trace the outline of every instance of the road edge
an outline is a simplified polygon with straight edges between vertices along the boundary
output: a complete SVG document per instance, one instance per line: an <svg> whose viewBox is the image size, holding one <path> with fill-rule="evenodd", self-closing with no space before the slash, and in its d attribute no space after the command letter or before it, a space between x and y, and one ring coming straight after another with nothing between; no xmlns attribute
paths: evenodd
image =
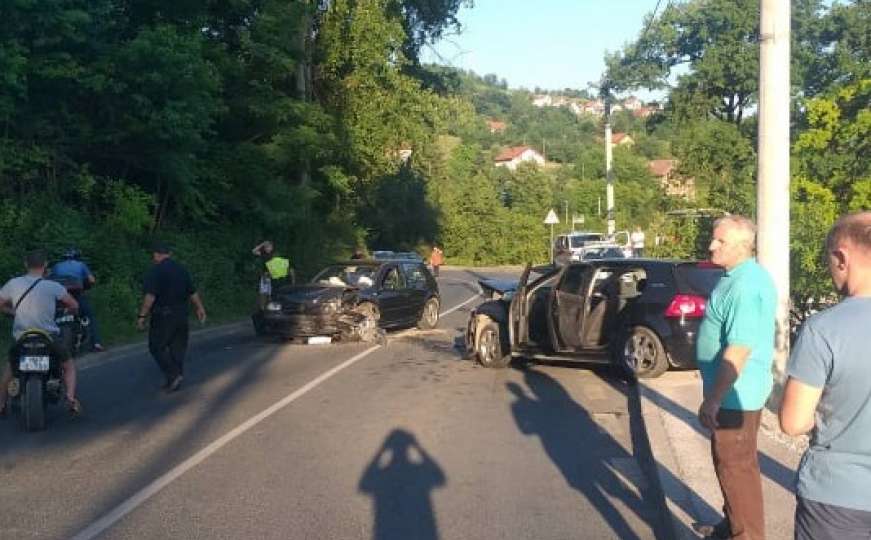
<svg viewBox="0 0 871 540"><path fill-rule="evenodd" d="M641 406L641 419L648 441L657 476L656 480L663 498L660 510L665 525L671 537L676 540L695 540L699 537L689 532L695 517L688 514L681 508L696 508L692 492L681 480L682 474L675 450L667 433L659 408L655 400L655 393L649 389L644 379L639 379L637 386L639 399Z"/></svg>

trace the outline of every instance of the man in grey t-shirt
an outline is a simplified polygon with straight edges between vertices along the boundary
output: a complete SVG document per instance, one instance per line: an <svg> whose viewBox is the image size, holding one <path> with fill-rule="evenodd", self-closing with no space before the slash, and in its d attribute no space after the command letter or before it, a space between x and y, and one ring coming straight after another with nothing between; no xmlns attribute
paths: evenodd
<svg viewBox="0 0 871 540"><path fill-rule="evenodd" d="M787 370L788 378L780 411L780 427L789 435L798 435L813 429L810 444L800 463L798 471L795 534L796 540L846 540L871 538L871 498L867 495L871 480L871 379L868 375L871 364L866 339L871 321L871 211L842 216L829 232L826 242L829 269L836 291L845 298L837 305L811 317L803 326L791 354Z"/></svg>
<svg viewBox="0 0 871 540"><path fill-rule="evenodd" d="M42 330L58 338L60 331L55 321L56 304L60 302L72 310L78 310L78 304L59 283L43 279L48 261L43 251L35 251L28 254L25 259L27 271L25 275L11 279L0 290L0 309L14 315L13 338L17 341L29 329ZM63 364L68 409L74 414L81 413L81 405L75 396L76 382L76 369L68 351L64 348L59 339L52 341L52 352ZM7 361L3 367L0 379L0 417L6 413L8 386L12 379L12 373ZM16 354L17 346L15 344L9 354Z"/></svg>

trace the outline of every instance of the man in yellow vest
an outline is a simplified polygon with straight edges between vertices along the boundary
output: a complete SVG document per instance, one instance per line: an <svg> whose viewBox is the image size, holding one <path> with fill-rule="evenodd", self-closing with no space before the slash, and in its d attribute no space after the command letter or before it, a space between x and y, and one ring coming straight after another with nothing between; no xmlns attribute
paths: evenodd
<svg viewBox="0 0 871 540"><path fill-rule="evenodd" d="M295 280L293 271L290 267L290 261L286 258L277 256L272 242L267 240L259 244L252 249L252 254L260 257L264 264L264 269L261 276L259 289L258 304L259 309L263 309L271 296L272 290L288 282L292 284Z"/></svg>

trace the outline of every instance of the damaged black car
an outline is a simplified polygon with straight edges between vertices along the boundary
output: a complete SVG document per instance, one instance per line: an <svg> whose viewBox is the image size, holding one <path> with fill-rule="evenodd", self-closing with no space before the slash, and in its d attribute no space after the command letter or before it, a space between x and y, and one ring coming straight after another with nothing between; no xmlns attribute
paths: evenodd
<svg viewBox="0 0 871 540"><path fill-rule="evenodd" d="M482 303L471 313L465 334L466 353L485 367L504 368L516 357L531 360L558 361L609 364L631 379L657 377L671 367L695 368L694 352L695 340L708 298L724 270L706 262L618 258L572 262L562 267L539 267L534 269L540 277L530 278L532 267L527 267L518 281L480 280L481 289L491 300Z"/></svg>
<svg viewBox="0 0 871 540"><path fill-rule="evenodd" d="M434 328L439 322L440 298L437 283L424 264L413 261L355 261L330 265L320 272L307 284L283 286L275 291L263 310L252 316L257 335L271 335L289 338L327 337L339 341L375 341L383 330L414 326L424 329Z"/></svg>

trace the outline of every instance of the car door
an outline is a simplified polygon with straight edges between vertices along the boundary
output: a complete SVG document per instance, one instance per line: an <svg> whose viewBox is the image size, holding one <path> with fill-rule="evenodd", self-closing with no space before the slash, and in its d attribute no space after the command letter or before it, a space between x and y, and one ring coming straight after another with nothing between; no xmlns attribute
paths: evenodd
<svg viewBox="0 0 871 540"><path fill-rule="evenodd" d="M567 267L551 294L548 311L549 315L548 321L551 332L551 338L555 350L565 352L577 350L582 347L582 333L587 300L587 290L594 271L593 266L586 264L572 264Z"/></svg>
<svg viewBox="0 0 871 540"><path fill-rule="evenodd" d="M377 296L380 313L380 322L382 326L394 326L401 323L407 316L407 295L404 289L404 282L400 270L396 264L390 264L385 267L381 274Z"/></svg>
<svg viewBox="0 0 871 540"><path fill-rule="evenodd" d="M517 284L516 290L509 307L509 338L511 347L528 345L529 336L528 321L528 312L527 283L531 269L531 265L527 265L524 269Z"/></svg>
<svg viewBox="0 0 871 540"><path fill-rule="evenodd" d="M425 303L428 298L429 293L429 289L424 269L420 263L412 262L405 262L400 265L405 281L405 290L407 298L407 311L406 315L409 321L417 321L420 317Z"/></svg>

